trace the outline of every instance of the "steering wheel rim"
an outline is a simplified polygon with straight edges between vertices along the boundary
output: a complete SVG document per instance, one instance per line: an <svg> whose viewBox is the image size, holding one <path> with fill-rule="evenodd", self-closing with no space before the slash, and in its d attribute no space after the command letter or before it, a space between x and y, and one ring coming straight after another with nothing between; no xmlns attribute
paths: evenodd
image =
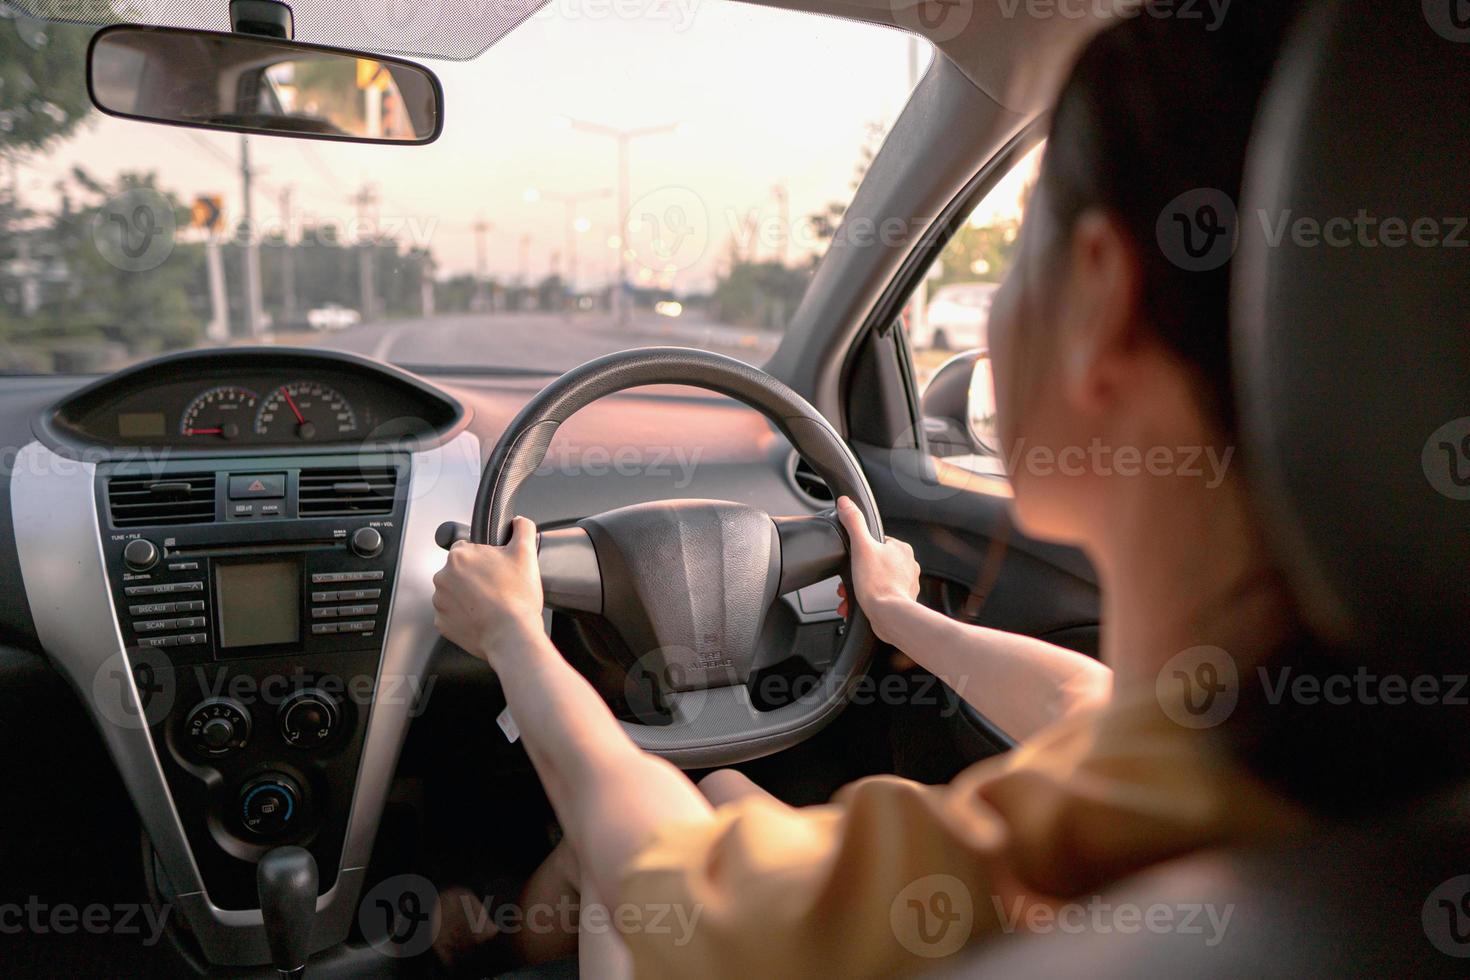
<svg viewBox="0 0 1470 980"><path fill-rule="evenodd" d="M502 544L508 539L518 490L542 463L558 427L578 411L607 396L638 386L676 384L712 391L736 399L769 419L835 492L853 499L876 539L884 535L870 487L854 455L827 420L801 396L764 371L727 356L696 349L657 347L629 350L594 359L560 376L530 400L501 435L482 473L469 535L472 542ZM757 710L737 669L736 682L665 693L670 720L665 726L622 722L635 744L689 769L725 765L779 751L815 734L840 712L868 665L876 639L857 602L849 602L849 620L837 654L817 685L785 706L767 711ZM582 520L568 533L547 531L540 543L549 605L591 611L586 534L597 560L598 590L603 589L601 566L611 560L608 525L633 521L640 533L650 520L721 524L736 519L745 530L755 526L749 506L715 501L676 500L619 509ZM773 525L774 594L744 599L748 610L767 598L756 633L777 597L834 572L849 580L846 536L832 513L775 519L759 510ZM628 640L635 658L665 654L664 649L640 651ZM760 542L751 542L755 565L760 561ZM693 533L680 524L681 537Z"/></svg>

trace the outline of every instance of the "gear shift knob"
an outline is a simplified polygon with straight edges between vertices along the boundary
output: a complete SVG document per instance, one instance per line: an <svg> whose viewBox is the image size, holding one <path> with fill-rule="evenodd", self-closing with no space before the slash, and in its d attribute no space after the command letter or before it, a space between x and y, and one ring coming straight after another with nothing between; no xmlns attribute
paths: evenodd
<svg viewBox="0 0 1470 980"><path fill-rule="evenodd" d="M283 979L298 980L304 976L318 891L318 870L313 855L301 847L285 846L271 850L262 857L257 866L257 887L264 925L273 963Z"/></svg>

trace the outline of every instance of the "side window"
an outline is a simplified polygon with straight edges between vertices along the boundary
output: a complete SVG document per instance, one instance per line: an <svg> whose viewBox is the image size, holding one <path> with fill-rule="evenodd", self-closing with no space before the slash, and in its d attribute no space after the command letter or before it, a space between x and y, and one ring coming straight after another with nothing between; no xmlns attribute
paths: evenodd
<svg viewBox="0 0 1470 980"><path fill-rule="evenodd" d="M1036 179L1044 144L1039 144L1021 156L981 200L929 268L902 313L912 352L920 398L926 397L938 371L958 353L988 348L988 325L991 300L1014 260L1022 219ZM988 360L982 358L970 379L968 398L929 398L950 408L925 422L933 453L987 473L1002 474L994 436L994 399ZM941 384L955 385L953 376L941 380Z"/></svg>

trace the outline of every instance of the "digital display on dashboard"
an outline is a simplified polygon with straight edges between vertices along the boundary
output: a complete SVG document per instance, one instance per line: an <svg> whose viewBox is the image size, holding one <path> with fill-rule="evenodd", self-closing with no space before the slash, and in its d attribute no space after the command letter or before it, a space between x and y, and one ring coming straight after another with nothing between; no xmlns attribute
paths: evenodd
<svg viewBox="0 0 1470 980"><path fill-rule="evenodd" d="M215 584L221 647L227 648L298 642L300 637L301 569L297 561L271 561L267 562L215 564Z"/></svg>
<svg viewBox="0 0 1470 980"><path fill-rule="evenodd" d="M162 412L122 412L117 415L118 436L125 438L163 437L166 429L165 417Z"/></svg>

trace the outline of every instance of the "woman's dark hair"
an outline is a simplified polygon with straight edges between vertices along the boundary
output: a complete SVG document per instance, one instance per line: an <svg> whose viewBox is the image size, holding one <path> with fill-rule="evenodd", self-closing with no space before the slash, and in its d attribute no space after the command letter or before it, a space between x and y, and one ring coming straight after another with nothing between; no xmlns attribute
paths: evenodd
<svg viewBox="0 0 1470 980"><path fill-rule="evenodd" d="M1045 203L1064 231L1089 209L1105 209L1130 235L1142 265L1144 314L1161 342L1199 375L1202 405L1226 437L1235 433L1228 336L1230 263L1198 272L1184 267L1160 245L1158 229L1161 216L1175 201L1223 196L1239 201L1248 141L1256 111L1297 4L1288 0L1235 0L1221 17L1184 18L1178 5L1145 4L1133 18L1103 32L1084 49L1060 95L1039 180Z"/></svg>

